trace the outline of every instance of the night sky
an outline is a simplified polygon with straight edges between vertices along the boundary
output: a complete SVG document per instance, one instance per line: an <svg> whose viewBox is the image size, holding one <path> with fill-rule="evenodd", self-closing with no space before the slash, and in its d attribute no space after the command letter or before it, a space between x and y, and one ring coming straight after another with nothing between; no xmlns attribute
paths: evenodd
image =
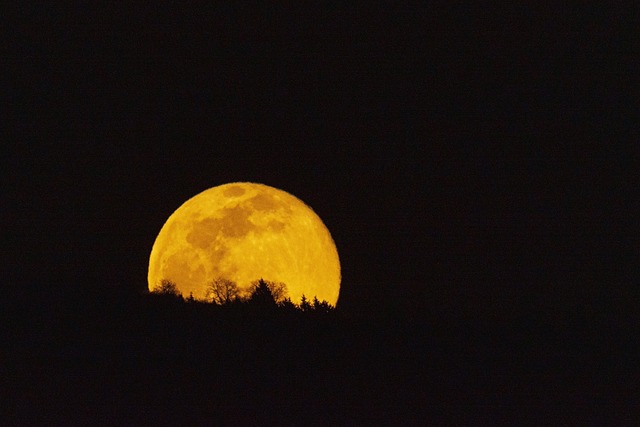
<svg viewBox="0 0 640 427"><path fill-rule="evenodd" d="M106 291L138 293L146 289L148 258L155 238L167 217L187 199L208 188L233 181L260 182L290 192L312 207L331 231L341 258L343 278L340 306L358 312L374 306L413 310L417 305L452 315L518 316L545 312L555 319L571 313L632 313L637 307L638 284L637 183L637 126L626 113L631 104L633 33L624 28L628 10L533 6L483 7L445 3L418 10L310 10L257 12L233 7L180 8L161 4L139 8L114 5L103 8L24 8L17 12L3 48L5 107L1 155L3 281L15 295L39 294L45 287L92 297Z"/></svg>

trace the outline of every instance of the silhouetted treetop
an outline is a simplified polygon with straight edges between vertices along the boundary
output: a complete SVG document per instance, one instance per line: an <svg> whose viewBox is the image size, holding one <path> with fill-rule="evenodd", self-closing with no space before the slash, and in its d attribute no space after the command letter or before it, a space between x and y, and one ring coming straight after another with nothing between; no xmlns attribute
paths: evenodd
<svg viewBox="0 0 640 427"><path fill-rule="evenodd" d="M250 291L249 301L262 301L271 304L280 304L287 296L287 289L285 283L265 280L261 278L251 284Z"/></svg>
<svg viewBox="0 0 640 427"><path fill-rule="evenodd" d="M334 310L334 307L330 305L327 301L323 300L324 301L319 301L317 297L314 297L312 307L313 311L320 313L328 313Z"/></svg>
<svg viewBox="0 0 640 427"><path fill-rule="evenodd" d="M151 292L152 294L164 296L168 296L178 298L182 298L181 294L177 287L175 283L167 279L163 279Z"/></svg>
<svg viewBox="0 0 640 427"><path fill-rule="evenodd" d="M217 278L208 284L206 291L206 299L219 305L223 305L231 303L237 300L240 296L240 291L236 283L228 279L222 278Z"/></svg>
<svg viewBox="0 0 640 427"><path fill-rule="evenodd" d="M303 294L301 298L300 309L301 311L306 312L310 311L311 310L311 306L306 296Z"/></svg>
<svg viewBox="0 0 640 427"><path fill-rule="evenodd" d="M252 286L251 294L248 301L251 304L262 306L276 307L276 300L268 283L268 282L263 279L259 279L259 280L253 283Z"/></svg>

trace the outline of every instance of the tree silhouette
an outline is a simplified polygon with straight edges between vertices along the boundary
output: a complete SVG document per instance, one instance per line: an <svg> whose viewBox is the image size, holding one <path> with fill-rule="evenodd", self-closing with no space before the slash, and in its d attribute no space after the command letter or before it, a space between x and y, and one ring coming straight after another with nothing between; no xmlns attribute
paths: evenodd
<svg viewBox="0 0 640 427"><path fill-rule="evenodd" d="M281 301L277 305L286 311L296 311L297 307L288 296Z"/></svg>
<svg viewBox="0 0 640 427"><path fill-rule="evenodd" d="M316 295L310 300L303 293L300 304L295 304L287 294L286 284L279 282L269 281L262 278L251 283L249 287L245 289L239 288L234 281L220 277L210 282L207 286L205 300L201 301L195 299L191 293L188 298L183 298L175 283L168 280L163 280L151 291L152 295L195 305L196 302L207 303L213 303L217 305L229 305L235 307L234 312L239 312L256 310L260 312L271 312L275 310L285 313L293 313L298 312L313 317L330 315L335 311L335 307L330 304L325 300L319 300Z"/></svg>
<svg viewBox="0 0 640 427"><path fill-rule="evenodd" d="M218 278L209 283L206 292L206 298L211 301L219 305L223 305L231 303L239 299L240 291L236 283L228 279L222 278Z"/></svg>
<svg viewBox="0 0 640 427"><path fill-rule="evenodd" d="M150 292L156 295L167 296L178 298L183 298L175 283L166 279L164 279Z"/></svg>
<svg viewBox="0 0 640 427"><path fill-rule="evenodd" d="M324 314L329 313L334 310L334 307L329 304L326 300L319 301L316 295L313 300L312 307L314 312L318 313L322 313Z"/></svg>
<svg viewBox="0 0 640 427"><path fill-rule="evenodd" d="M266 292L268 289L268 293L274 303L278 304L285 300L287 296L287 289L285 284L281 282L268 281L261 278L251 284L250 290L251 296L250 294L249 300L253 299L254 295L258 294L257 297L260 298L266 297Z"/></svg>
<svg viewBox="0 0 640 427"><path fill-rule="evenodd" d="M304 312L307 312L311 310L311 306L308 300L304 294L303 293L301 300L300 306L300 310Z"/></svg>

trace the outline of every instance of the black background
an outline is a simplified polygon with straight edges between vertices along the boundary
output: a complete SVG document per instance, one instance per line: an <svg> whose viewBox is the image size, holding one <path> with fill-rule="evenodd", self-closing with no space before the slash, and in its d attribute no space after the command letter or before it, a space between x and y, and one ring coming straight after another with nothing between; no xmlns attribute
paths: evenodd
<svg viewBox="0 0 640 427"><path fill-rule="evenodd" d="M424 296L434 289L475 293L472 304L485 305L489 299L560 300L606 288L602 295L587 297L594 301L630 287L637 278L637 242L632 213L637 203L637 187L632 172L636 154L629 110L633 39L624 26L626 10L581 8L433 6L422 9L272 11L172 7L68 8L28 8L20 15L29 24L10 27L5 124L9 129L3 154L3 225L9 269L13 280L65 279L70 287L104 285L145 289L147 258L154 238L167 216L188 198L209 187L232 181L257 181L289 191L313 207L332 232L342 260L344 303L385 287L384 293Z"/></svg>
<svg viewBox="0 0 640 427"><path fill-rule="evenodd" d="M54 292L93 299L107 293L139 294L145 290L148 258L153 241L167 217L185 200L210 187L233 181L256 181L288 191L309 204L323 220L334 237L342 262L343 282L338 306L351 313L395 311L434 315L438 318L482 318L504 323L523 318L557 321L600 319L631 322L638 309L637 126L631 115L637 48L628 9L611 4L608 8L537 5L463 5L433 2L422 8L278 9L259 11L233 6L112 5L101 7L24 6L10 14L4 44L3 101L2 185L3 279L10 298L29 298Z"/></svg>

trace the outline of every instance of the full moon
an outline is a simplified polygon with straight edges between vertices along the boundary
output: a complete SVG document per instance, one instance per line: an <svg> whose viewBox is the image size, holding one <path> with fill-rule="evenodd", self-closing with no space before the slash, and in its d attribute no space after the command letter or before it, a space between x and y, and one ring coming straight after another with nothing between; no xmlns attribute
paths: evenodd
<svg viewBox="0 0 640 427"><path fill-rule="evenodd" d="M174 282L182 295L205 299L207 285L215 279L222 278L234 281L240 289L246 289L258 279L285 283L288 297L295 303L299 303L303 294L308 298L316 297L333 305L337 303L341 281L340 264L337 249L329 231L315 212L303 202L289 193L263 184L240 182L213 187L189 199L169 217L157 236L150 255L148 278L149 289L153 290L163 280Z"/></svg>

